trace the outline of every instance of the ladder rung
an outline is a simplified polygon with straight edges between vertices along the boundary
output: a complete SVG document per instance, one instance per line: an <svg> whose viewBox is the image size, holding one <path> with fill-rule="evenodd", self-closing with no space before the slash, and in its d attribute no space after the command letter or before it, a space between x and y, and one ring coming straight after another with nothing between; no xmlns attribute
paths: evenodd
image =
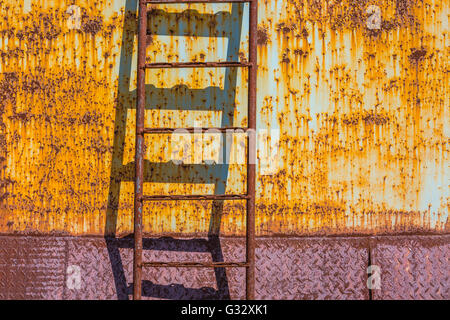
<svg viewBox="0 0 450 320"><path fill-rule="evenodd" d="M249 199L249 195L150 195L148 196L142 196L141 200L144 201L154 201L175 200L236 200Z"/></svg>
<svg viewBox="0 0 450 320"><path fill-rule="evenodd" d="M250 2L253 0L149 0L145 2L148 4L157 4L176 3L243 3Z"/></svg>
<svg viewBox="0 0 450 320"><path fill-rule="evenodd" d="M238 127L190 127L186 128L145 128L142 133L153 134L157 134L172 133L176 131L180 131L178 133L182 134L187 132L188 133L201 133L209 130L214 131L218 131L224 133L225 133L229 130L241 130L245 132L251 129L250 128ZM213 133L215 132L210 132Z"/></svg>
<svg viewBox="0 0 450 320"><path fill-rule="evenodd" d="M248 264L244 262L235 263L231 262L208 262L204 263L196 262L144 262L143 261L142 266L149 267L248 267Z"/></svg>
<svg viewBox="0 0 450 320"><path fill-rule="evenodd" d="M196 68L217 67L248 67L252 65L250 63L232 62L179 62L173 63L147 63L144 68Z"/></svg>

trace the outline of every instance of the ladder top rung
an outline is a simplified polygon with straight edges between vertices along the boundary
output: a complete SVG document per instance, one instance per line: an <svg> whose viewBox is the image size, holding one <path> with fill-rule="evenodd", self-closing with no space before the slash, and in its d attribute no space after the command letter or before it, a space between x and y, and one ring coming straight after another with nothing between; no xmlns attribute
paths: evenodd
<svg viewBox="0 0 450 320"><path fill-rule="evenodd" d="M143 261L142 266L149 267L249 267L248 263L242 262L207 262L201 263L203 262L144 262Z"/></svg>
<svg viewBox="0 0 450 320"><path fill-rule="evenodd" d="M202 68L209 67L248 67L252 65L250 63L234 62L175 62L173 63L149 63L145 64L145 68L199 68L204 67Z"/></svg>
<svg viewBox="0 0 450 320"><path fill-rule="evenodd" d="M149 4L157 4L176 3L244 3L254 1L252 0L147 0L146 3Z"/></svg>
<svg viewBox="0 0 450 320"><path fill-rule="evenodd" d="M224 133L231 131L235 131L242 130L243 133L251 129L250 128L238 127L189 127L185 128L145 128L142 133L153 134L157 134L174 133L174 132L182 134L185 133L202 133L208 131L211 133L219 132ZM238 133L240 132L235 132Z"/></svg>
<svg viewBox="0 0 450 320"><path fill-rule="evenodd" d="M151 195L147 196L142 196L141 200L144 201L154 201L175 200L238 200L247 199L251 198L247 195Z"/></svg>

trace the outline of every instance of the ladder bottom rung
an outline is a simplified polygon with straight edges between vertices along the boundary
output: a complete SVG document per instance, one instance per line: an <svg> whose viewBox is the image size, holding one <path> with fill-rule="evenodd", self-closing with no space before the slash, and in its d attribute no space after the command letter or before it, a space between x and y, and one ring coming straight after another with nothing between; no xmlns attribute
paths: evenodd
<svg viewBox="0 0 450 320"><path fill-rule="evenodd" d="M144 262L143 261L142 266L147 267L175 267L173 268L180 267L201 267L199 268L206 267L248 267L249 265L248 263L242 262L237 263L225 262L208 262L204 263L194 262Z"/></svg>
<svg viewBox="0 0 450 320"><path fill-rule="evenodd" d="M142 201L154 201L175 200L242 200L251 198L247 195L155 195L153 196L142 196Z"/></svg>
<svg viewBox="0 0 450 320"><path fill-rule="evenodd" d="M183 3L243 3L250 2L253 0L149 0L145 2L148 4L163 4L170 3L170 4L174 3L178 4Z"/></svg>
<svg viewBox="0 0 450 320"><path fill-rule="evenodd" d="M246 62L236 62L224 61L222 62L176 62L170 63L166 62L156 63L146 63L144 67L148 69L157 68L203 68L226 67L249 67L253 64Z"/></svg>
<svg viewBox="0 0 450 320"><path fill-rule="evenodd" d="M142 133L153 134L165 134L172 133L176 132L181 134L186 133L202 133L206 131L211 131L209 132L214 133L214 131L223 133L227 133L227 131L236 131L240 130L243 132L250 130L250 128L240 127L189 127L185 128L145 128Z"/></svg>

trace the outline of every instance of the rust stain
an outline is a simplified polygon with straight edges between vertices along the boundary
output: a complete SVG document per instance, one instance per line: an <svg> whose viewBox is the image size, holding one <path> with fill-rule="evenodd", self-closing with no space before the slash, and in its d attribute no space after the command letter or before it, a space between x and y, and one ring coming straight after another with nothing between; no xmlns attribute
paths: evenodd
<svg viewBox="0 0 450 320"><path fill-rule="evenodd" d="M259 235L372 234L406 232L448 232L448 199L449 90L447 86L448 31L441 21L448 11L448 4L441 0L414 1L410 0L278 0L259 4L258 51L258 128L280 130L278 166L270 175L259 172L257 183L257 229ZM68 29L67 3L55 1L33 1L31 11L25 12L12 1L0 1L0 232L57 232L75 234L130 233L132 226L136 68L136 14L124 8L125 1L80 1L80 28ZM247 73L243 70L228 73L223 69L202 68L181 70L152 70L147 73L148 101L152 101L145 113L148 127L222 126L224 120L231 126L245 126L247 122L246 105ZM246 11L241 8L235 16L231 4L178 6L166 5L155 6L149 14L150 27L147 52L148 62L201 61L227 61L230 55L244 63L248 55L247 36L248 27L238 16ZM147 137L145 194L212 194L223 176L220 170L202 169L200 163L218 161L217 138L205 136L181 137L178 146L168 134ZM154 202L144 207L145 232L196 234L206 232L211 223L212 202ZM229 165L225 193L242 193L246 184L245 167L238 161L242 154L242 137L235 136L229 156L236 161ZM245 223L245 202L225 201L221 223L223 235L243 235ZM368 29L366 9L370 5L379 6L381 14L380 29ZM176 167L171 161L175 157L185 163ZM232 51L227 52L230 43L237 38ZM221 111L231 104L236 108Z"/></svg>
<svg viewBox="0 0 450 320"><path fill-rule="evenodd" d="M8 152L7 154L6 130L6 126L3 120L3 116L5 109L15 104L16 100L16 96L15 85L18 79L16 74L12 72L13 73L3 73L0 79L0 209L3 203L10 195L8 191L9 187L13 182L12 180L6 177L5 172L7 161L6 163ZM12 226L13 222L9 221L7 223L8 226Z"/></svg>
<svg viewBox="0 0 450 320"><path fill-rule="evenodd" d="M90 17L89 15L85 14L82 17L81 30L86 33L88 33L94 35L98 33L102 28L103 20L102 16L98 16Z"/></svg>
<svg viewBox="0 0 450 320"><path fill-rule="evenodd" d="M258 39L257 40L258 45L266 45L269 41L269 37L268 32L266 27L262 26L260 27L258 27L257 34Z"/></svg>

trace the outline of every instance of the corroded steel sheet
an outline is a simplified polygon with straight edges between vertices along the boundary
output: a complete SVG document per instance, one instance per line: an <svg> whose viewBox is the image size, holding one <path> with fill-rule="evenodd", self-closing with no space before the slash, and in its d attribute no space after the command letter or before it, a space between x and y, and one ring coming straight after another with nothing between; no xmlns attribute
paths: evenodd
<svg viewBox="0 0 450 320"><path fill-rule="evenodd" d="M22 237L13 237L11 238L1 237L0 240L1 245L0 250L0 299L64 299L64 286L67 266L65 257L67 253L67 241L62 238Z"/></svg>
<svg viewBox="0 0 450 320"><path fill-rule="evenodd" d="M257 239L256 254L256 299L450 299L450 282L448 266L449 240L447 236L346 237L326 238L271 237ZM43 237L17 236L0 236L0 299L130 299L132 292L132 238ZM218 269L206 268L150 268L143 271L143 296L147 299L241 299L245 297L245 273L239 268ZM144 261L198 261L202 262L221 261L239 261L245 257L245 239L236 237L216 239L198 238L161 238L144 239ZM369 291L367 284L369 259L371 264L380 267L380 287Z"/></svg>
<svg viewBox="0 0 450 320"><path fill-rule="evenodd" d="M448 233L449 167L448 0L376 0L275 0L259 2L257 128L279 131L279 140L271 134L277 151L270 156L270 169L257 165L256 201L256 226L258 235L369 234L407 232ZM125 234L132 231L136 66L136 0L77 1L75 6L59 0L1 0L0 9L0 232L67 233L77 235ZM246 126L246 69L200 68L196 69L153 69L147 72L147 96L146 125L150 127ZM195 4L190 5L158 5L149 13L148 62L236 61L247 62L248 4ZM186 194L241 193L246 186L242 136L235 135L229 155L232 163L204 165L206 160L220 159L216 140L212 136L189 138L182 146L167 134L147 137L144 193L149 194ZM222 212L216 212L209 202L154 202L144 207L144 232L156 234L170 233L201 234L218 224L225 235L243 235L245 223L245 202L225 201ZM183 167L172 162L174 157L185 161ZM259 160L265 157L260 147Z"/></svg>
<svg viewBox="0 0 450 320"><path fill-rule="evenodd" d="M450 252L449 237L434 237L414 236L416 237L397 238L399 237L378 238L372 242L371 251L371 263L380 267L381 281L379 290L373 290L373 299L406 299L411 300L426 299L430 300L441 299L448 299L450 296L450 269L449 264Z"/></svg>
<svg viewBox="0 0 450 320"><path fill-rule="evenodd" d="M50 298L57 299L130 299L132 292L132 239L110 239L73 237L65 237L58 240L62 245L55 245L55 240L47 237L9 237L1 236L0 240L4 245L0 251L0 299ZM257 240L256 253L256 283L255 293L257 299L368 299L369 295L366 286L366 272L368 252L367 239L338 238L334 239L269 238ZM143 299L245 299L245 274L242 268L229 268L225 271L221 268L150 268L143 271ZM237 261L245 258L245 238L222 238L219 245L215 240L209 242L204 239L191 239L156 238L144 240L144 261L195 261L208 262L214 260ZM13 261L20 261L20 255L15 247L20 245L22 254L35 255L34 265L26 264L14 265ZM17 277L18 271L26 274L32 272L41 276L24 278ZM52 255L47 254L51 247ZM7 259L8 263L1 263ZM50 295L54 292L59 295Z"/></svg>

